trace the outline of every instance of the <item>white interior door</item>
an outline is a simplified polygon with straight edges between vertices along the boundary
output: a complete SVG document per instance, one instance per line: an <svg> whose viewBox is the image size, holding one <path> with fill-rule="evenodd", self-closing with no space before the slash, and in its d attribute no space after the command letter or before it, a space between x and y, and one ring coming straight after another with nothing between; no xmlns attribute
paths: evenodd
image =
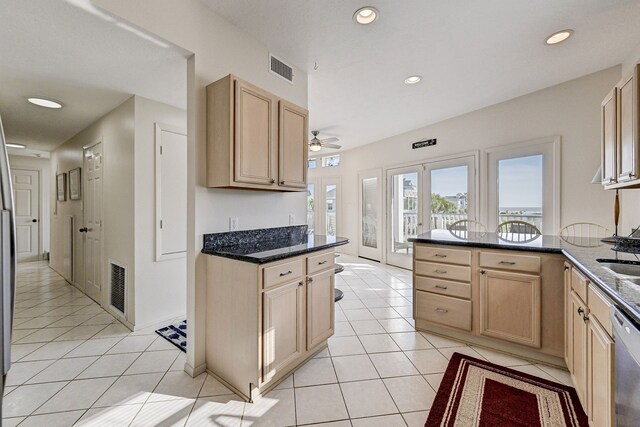
<svg viewBox="0 0 640 427"><path fill-rule="evenodd" d="M413 244L407 240L423 232L423 221L422 214L421 193L423 165L417 165L408 167L387 170L387 231L386 258L388 264L408 269L412 269Z"/></svg>
<svg viewBox="0 0 640 427"><path fill-rule="evenodd" d="M382 257L382 237L381 233L382 227L382 169L375 169L358 173L359 191L359 213L360 223L358 245L358 255L365 258L380 261Z"/></svg>
<svg viewBox="0 0 640 427"><path fill-rule="evenodd" d="M39 210L40 188L39 170L15 169L11 168L14 194L16 233L16 249L17 261L34 261L39 259L39 245L40 241L39 230Z"/></svg>
<svg viewBox="0 0 640 427"><path fill-rule="evenodd" d="M103 210L102 206L103 194L102 190L103 160L102 143L99 143L84 150L84 227L80 230L85 233L84 257L85 263L85 293L99 303L101 298L103 263L103 253L102 249L103 239L102 231L103 221Z"/></svg>

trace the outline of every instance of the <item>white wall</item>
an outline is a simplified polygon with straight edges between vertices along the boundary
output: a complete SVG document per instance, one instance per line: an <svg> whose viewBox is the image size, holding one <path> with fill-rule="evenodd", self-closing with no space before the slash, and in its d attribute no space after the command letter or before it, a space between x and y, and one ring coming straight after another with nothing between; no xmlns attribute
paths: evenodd
<svg viewBox="0 0 640 427"><path fill-rule="evenodd" d="M589 184L600 163L600 102L620 77L620 67L618 66L555 86L422 128L418 129L342 153L339 172L342 176L343 224L342 233L353 241L343 251L355 254L357 250L357 232L360 225L358 215L357 173L362 170L411 163L419 163L429 159L475 150L483 150L490 147L556 135L561 135L561 225L581 221L591 221L602 224L612 229L613 217L613 194L603 190L601 186ZM411 150L411 143L428 137L437 139L437 146ZM335 174L334 168L322 168L310 171L311 179L327 174ZM480 194L480 203L486 203L486 194Z"/></svg>
<svg viewBox="0 0 640 427"><path fill-rule="evenodd" d="M135 101L135 169L134 173L135 195L135 328L139 329L149 325L186 315L186 257L156 262L155 257L155 214L155 122L186 129L186 111L167 105L136 96ZM185 61L185 79L186 77L186 59Z"/></svg>
<svg viewBox="0 0 640 427"><path fill-rule="evenodd" d="M50 251L50 204L51 182L51 162L49 158L42 158L27 156L13 155L9 155L9 163L10 167L31 169L40 171L40 231L41 253Z"/></svg>
<svg viewBox="0 0 640 427"><path fill-rule="evenodd" d="M305 216L305 193L269 193L250 191L205 188L206 130L206 85L231 73L300 106L307 107L307 76L302 70L295 70L297 84L291 85L268 72L267 68L269 48L221 18L197 0L141 0L133 2L122 0L95 0L94 4L135 25L192 53L188 63L188 162L189 166L188 187L188 245L187 274L188 278L187 317L189 324L189 343L186 368L190 373L203 372L205 367L205 333L206 257L201 254L203 234L228 230L228 216L238 217L241 229L288 225L288 214L292 213L302 221Z"/></svg>
<svg viewBox="0 0 640 427"><path fill-rule="evenodd" d="M134 189L133 185L134 133L134 98L131 97L121 105L92 124L53 151L51 161L51 193L55 195L55 175L81 166L84 175L83 158L83 146L91 145L101 141L103 145L103 192L104 272L103 277L107 280L107 260L112 259L127 265L130 280L135 276L134 253ZM52 207L51 230L51 255L50 264L53 269L59 272L63 272L64 230L64 215L73 215L75 220L74 281L78 287L84 284L84 234L77 231L84 222L84 192L80 201L57 202L55 197L51 198ZM133 306L129 305L127 318L134 318ZM103 301L106 301L107 283L103 283ZM133 286L129 286L128 298L132 298Z"/></svg>

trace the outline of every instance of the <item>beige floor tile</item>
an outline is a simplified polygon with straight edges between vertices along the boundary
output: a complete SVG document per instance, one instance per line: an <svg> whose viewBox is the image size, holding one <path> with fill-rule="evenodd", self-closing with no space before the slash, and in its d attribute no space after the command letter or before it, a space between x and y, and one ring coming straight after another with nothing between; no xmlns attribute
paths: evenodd
<svg viewBox="0 0 640 427"><path fill-rule="evenodd" d="M91 338L96 338L119 337L123 337L128 335L132 332L128 328L123 325L119 323L114 323L109 325Z"/></svg>
<svg viewBox="0 0 640 427"><path fill-rule="evenodd" d="M296 422L295 413L294 389L287 389L285 390L276 390L272 391L265 396L252 403L245 404L244 413L242 419L242 427L271 427L294 426Z"/></svg>
<svg viewBox="0 0 640 427"><path fill-rule="evenodd" d="M121 340L107 352L107 354L126 353L144 352L151 344L155 341L156 337L149 335L142 335L140 336L127 336ZM169 349L174 349L174 347Z"/></svg>
<svg viewBox="0 0 640 427"><path fill-rule="evenodd" d="M376 334L381 334L385 333L385 330L377 320L364 320L360 321L354 321L350 322L354 330L358 336Z"/></svg>
<svg viewBox="0 0 640 427"><path fill-rule="evenodd" d="M433 390L437 391L444 376L444 373L438 373L436 374L432 374L424 375L425 380L429 383Z"/></svg>
<svg viewBox="0 0 640 427"><path fill-rule="evenodd" d="M411 350L430 349L434 347L419 333L414 331L409 332L404 332L394 333L390 334L391 337L402 350Z"/></svg>
<svg viewBox="0 0 640 427"><path fill-rule="evenodd" d="M53 360L58 359L66 355L84 342L83 340L50 342L43 345L35 351L24 357L21 361L46 360Z"/></svg>
<svg viewBox="0 0 640 427"><path fill-rule="evenodd" d="M419 411L417 412L403 413L402 415L408 427L424 427L428 416L429 411Z"/></svg>
<svg viewBox="0 0 640 427"><path fill-rule="evenodd" d="M337 337L346 336L355 336L356 334L354 330L349 322L336 322L335 325L335 332L333 336Z"/></svg>
<svg viewBox="0 0 640 427"><path fill-rule="evenodd" d="M339 304L340 308L345 311L349 310L360 309L364 309L365 307L363 303L359 300L341 300L341 301L337 303Z"/></svg>
<svg viewBox="0 0 640 427"><path fill-rule="evenodd" d="M336 374L332 362L331 358L320 358L316 359L312 359L307 362L296 371L293 376L294 387L301 387L314 385L329 384L337 382Z"/></svg>
<svg viewBox="0 0 640 427"><path fill-rule="evenodd" d="M38 374L31 378L27 383L31 384L35 383L39 383L60 381L71 380L75 378L85 369L98 359L95 355L90 357L86 357L69 359L59 359Z"/></svg>
<svg viewBox="0 0 640 427"><path fill-rule="evenodd" d="M398 319L380 319L379 321L383 327L388 333L407 332L415 331L415 328L411 326L411 324L405 319L400 318Z"/></svg>
<svg viewBox="0 0 640 427"><path fill-rule="evenodd" d="M458 353L482 360L485 360L485 358L472 348L468 346L464 346L462 347L451 347L443 348L439 349L440 353L444 355L449 361L454 353Z"/></svg>
<svg viewBox="0 0 640 427"><path fill-rule="evenodd" d="M186 353L181 351L180 352L178 356L171 366L169 370L172 371L182 371L185 369L186 359ZM177 347L173 346L171 346L175 349ZM151 349L148 351L152 351Z"/></svg>
<svg viewBox="0 0 640 427"><path fill-rule="evenodd" d="M112 377L110 378L105 378L81 380L76 380L71 382L37 410L34 414L39 414L86 409L90 408L105 391L115 382L116 378Z"/></svg>
<svg viewBox="0 0 640 427"><path fill-rule="evenodd" d="M105 325L81 325L75 327L69 331L63 334L56 338L56 341L81 340L85 340L92 337L105 328Z"/></svg>
<svg viewBox="0 0 640 427"><path fill-rule="evenodd" d="M343 421L337 421L324 423L320 423L308 424L304 426L306 427L352 427L351 421L347 420L341 420Z"/></svg>
<svg viewBox="0 0 640 427"><path fill-rule="evenodd" d="M126 405L137 404L141 404L145 403L163 377L163 373L155 373L151 374L144 374L123 376L118 378L113 384L93 405L93 407L104 407Z"/></svg>
<svg viewBox="0 0 640 427"><path fill-rule="evenodd" d="M201 391L199 397L204 397L226 395L230 395L234 393L230 390L223 384L215 378L208 374Z"/></svg>
<svg viewBox="0 0 640 427"><path fill-rule="evenodd" d="M125 372L125 375L144 373L165 372L169 369L181 351L176 349L177 350L159 351L150 351L143 353L138 358Z"/></svg>
<svg viewBox="0 0 640 427"><path fill-rule="evenodd" d="M351 418L369 417L397 413L398 411L382 380L370 380L366 381L362 381L345 383L340 385L349 414Z"/></svg>
<svg viewBox="0 0 640 427"><path fill-rule="evenodd" d="M31 344L13 344L11 347L11 361L14 362L18 362L18 361L44 345L43 343L33 343Z"/></svg>
<svg viewBox="0 0 640 427"><path fill-rule="evenodd" d="M61 328L48 328L36 330L35 332L29 334L23 338L17 341L16 343L21 344L29 343L48 342L52 341L72 329L71 327L65 327ZM23 331L29 331L28 329Z"/></svg>
<svg viewBox="0 0 640 427"><path fill-rule="evenodd" d="M181 399L161 402L145 403L140 410L130 425L130 427L147 427L151 426L158 427L176 427L185 425L195 403L195 399Z"/></svg>
<svg viewBox="0 0 640 427"><path fill-rule="evenodd" d="M176 346L164 338L159 336L147 349L147 351L173 350L177 348Z"/></svg>
<svg viewBox="0 0 640 427"><path fill-rule="evenodd" d="M378 373L370 360L368 355L354 355L350 356L332 357L338 379L341 382L357 381L373 379L378 379L379 377Z"/></svg>
<svg viewBox="0 0 640 427"><path fill-rule="evenodd" d="M104 354L122 338L105 338L103 339L90 339L84 342L68 353L62 357L70 358L71 357L94 356L100 356Z"/></svg>
<svg viewBox="0 0 640 427"><path fill-rule="evenodd" d="M279 383L274 389L275 390L290 389L294 387L293 378L293 374L291 374ZM220 394L224 394L226 393L222 393Z"/></svg>
<svg viewBox="0 0 640 427"><path fill-rule="evenodd" d="M394 352L390 353L385 353L371 354L369 355L376 369L382 378L410 375L418 375L419 373L415 366L411 362L403 352Z"/></svg>
<svg viewBox="0 0 640 427"><path fill-rule="evenodd" d="M167 372L152 394L149 398L148 402L170 400L182 398L197 398L207 377L206 372L194 378L183 371L176 371L174 372Z"/></svg>
<svg viewBox="0 0 640 427"><path fill-rule="evenodd" d="M2 419L2 426L5 427L16 427L26 418L24 417L15 417L11 418L6 418Z"/></svg>
<svg viewBox="0 0 640 427"><path fill-rule="evenodd" d="M315 358L319 358L330 357L329 351L328 347L325 347L324 349L317 353L314 357Z"/></svg>
<svg viewBox="0 0 640 427"><path fill-rule="evenodd" d="M557 380L553 377L541 369L534 365L525 365L521 366L514 366L509 369L511 369L529 374L546 380L551 381L557 382Z"/></svg>
<svg viewBox="0 0 640 427"><path fill-rule="evenodd" d="M430 409L436 394L426 380L421 375L412 376L389 378L383 380L396 405L401 412L408 412L426 410Z"/></svg>
<svg viewBox="0 0 640 427"><path fill-rule="evenodd" d="M366 335L360 337L360 340L365 349L367 353L374 353L387 352L400 351L400 348L396 344L392 337L385 333L386 334Z"/></svg>
<svg viewBox="0 0 640 427"><path fill-rule="evenodd" d="M70 315L62 318L55 322L49 325L52 327L73 327L78 326L83 323L95 316L91 314L84 314L82 315Z"/></svg>
<svg viewBox="0 0 640 427"><path fill-rule="evenodd" d="M41 361L23 362L13 363L10 370L7 375L5 381L5 385L10 386L15 386L24 384L30 379L38 374L49 366L55 362L52 360L45 361Z"/></svg>
<svg viewBox="0 0 640 427"><path fill-rule="evenodd" d="M348 418L346 407L341 394L340 387L335 383L330 385L326 385L298 388L295 389L295 393L296 415L298 424L305 424L316 423L340 420Z"/></svg>
<svg viewBox="0 0 640 427"><path fill-rule="evenodd" d="M361 354L365 354L364 348L357 337L333 337L329 339L329 351L332 357L348 355Z"/></svg>
<svg viewBox="0 0 640 427"><path fill-rule="evenodd" d="M513 355L508 354L489 349L478 347L471 347L488 361L495 364L506 367L516 366L527 365L531 364L531 362Z"/></svg>
<svg viewBox="0 0 640 427"><path fill-rule="evenodd" d="M14 330L39 328L43 328L49 326L76 326L74 325L55 325L60 321L66 317L63 316L44 316L40 317L37 317L18 324L14 324Z"/></svg>
<svg viewBox="0 0 640 427"><path fill-rule="evenodd" d="M29 415L63 388L68 382L60 382L56 383L50 383L20 386L5 397L3 399L2 416L7 418L12 417L25 416Z"/></svg>
<svg viewBox="0 0 640 427"><path fill-rule="evenodd" d="M464 343L449 338L443 337L437 335L424 332L419 333L428 340L435 348L458 347L465 345Z"/></svg>
<svg viewBox="0 0 640 427"><path fill-rule="evenodd" d="M119 354L105 355L98 358L94 363L81 373L78 375L78 379L93 378L116 376L122 375L134 362L139 357L141 353L127 353L123 354ZM76 360L74 359L64 359L67 360Z"/></svg>
<svg viewBox="0 0 640 427"><path fill-rule="evenodd" d="M401 318L401 316L394 308L390 307L383 307L381 308L370 308L369 310L375 319L388 319Z"/></svg>
<svg viewBox="0 0 640 427"><path fill-rule="evenodd" d="M554 378L558 382L565 385L573 386L573 382L571 378L570 373L566 370L546 365L542 364L535 364L535 366Z"/></svg>
<svg viewBox="0 0 640 427"><path fill-rule="evenodd" d="M352 419L351 422L353 427L406 427L404 420L400 414L395 414L393 415L388 415L382 416Z"/></svg>
<svg viewBox="0 0 640 427"><path fill-rule="evenodd" d="M412 362L421 374L441 373L445 371L449 361L436 349L428 349L424 350L406 351L405 354Z"/></svg>
<svg viewBox="0 0 640 427"><path fill-rule="evenodd" d="M343 312L345 316L349 321L368 320L374 320L373 316L369 310L365 308L359 309L344 309Z"/></svg>
<svg viewBox="0 0 640 427"><path fill-rule="evenodd" d="M36 415L28 417L19 425L22 427L40 427L44 426L49 427L72 427L84 413L83 409L78 411L73 411L50 414Z"/></svg>
<svg viewBox="0 0 640 427"><path fill-rule="evenodd" d="M80 427L117 427L128 426L143 406L142 404L132 405L116 406L104 408L93 408L88 410L77 423L75 426Z"/></svg>
<svg viewBox="0 0 640 427"><path fill-rule="evenodd" d="M189 417L186 425L190 427L195 426L199 427L210 426L239 427L241 424L242 416L246 403L234 395L226 395L210 397L198 398Z"/></svg>

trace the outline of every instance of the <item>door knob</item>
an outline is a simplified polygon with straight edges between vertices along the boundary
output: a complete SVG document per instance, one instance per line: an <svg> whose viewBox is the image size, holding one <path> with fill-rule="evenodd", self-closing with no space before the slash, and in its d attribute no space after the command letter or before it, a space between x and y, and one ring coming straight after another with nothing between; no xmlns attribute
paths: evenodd
<svg viewBox="0 0 640 427"><path fill-rule="evenodd" d="M32 219L33 224L34 223L37 223L39 221L36 219Z"/></svg>
<svg viewBox="0 0 640 427"><path fill-rule="evenodd" d="M81 228L79 230L80 232L84 232L84 233L88 232L88 228L86 227Z"/></svg>

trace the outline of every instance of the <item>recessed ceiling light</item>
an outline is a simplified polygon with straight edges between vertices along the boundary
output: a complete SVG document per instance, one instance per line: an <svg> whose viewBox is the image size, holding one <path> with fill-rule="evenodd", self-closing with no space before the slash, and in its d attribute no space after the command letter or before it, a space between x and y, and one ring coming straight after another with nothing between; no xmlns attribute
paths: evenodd
<svg viewBox="0 0 640 427"><path fill-rule="evenodd" d="M571 36L573 35L574 31L570 29L566 29L554 33L549 36L545 39L545 43L548 45L554 45L562 42L566 40Z"/></svg>
<svg viewBox="0 0 640 427"><path fill-rule="evenodd" d="M411 85L419 83L422 79L422 77L418 75L408 76L404 81L404 83L408 85Z"/></svg>
<svg viewBox="0 0 640 427"><path fill-rule="evenodd" d="M54 109L59 109L63 107L62 103L56 100L49 98L44 98L39 96L37 97L27 97L28 102L38 106Z"/></svg>
<svg viewBox="0 0 640 427"><path fill-rule="evenodd" d="M26 146L22 144L10 143L6 143L6 146L12 148L22 149L26 148Z"/></svg>
<svg viewBox="0 0 640 427"><path fill-rule="evenodd" d="M370 24L374 22L378 18L379 14L378 10L375 8L370 6L366 6L357 10L354 15L353 18L355 22L364 25Z"/></svg>

